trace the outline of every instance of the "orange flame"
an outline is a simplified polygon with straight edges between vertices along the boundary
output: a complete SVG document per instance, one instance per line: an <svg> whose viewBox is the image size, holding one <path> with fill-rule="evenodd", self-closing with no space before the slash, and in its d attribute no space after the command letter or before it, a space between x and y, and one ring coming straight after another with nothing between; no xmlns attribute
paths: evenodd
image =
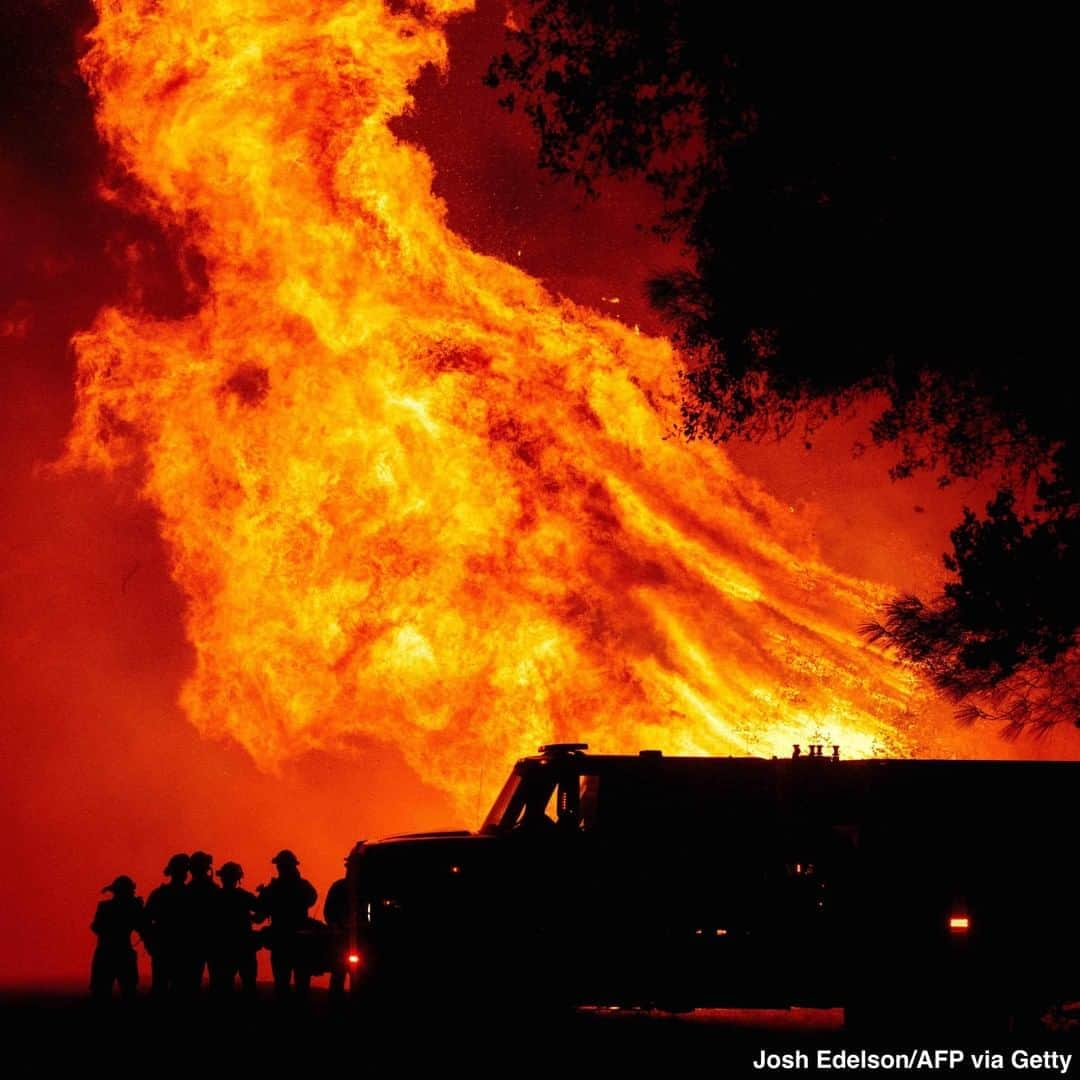
<svg viewBox="0 0 1080 1080"><path fill-rule="evenodd" d="M183 227L206 260L210 291L197 315L169 321L109 308L76 341L80 379L68 461L107 470L138 461L187 601L186 629L198 658L181 703L202 732L234 737L265 767L314 747L342 747L357 733L396 743L420 774L460 796L497 783L508 761L542 742L573 736L610 751L652 746L683 753L786 753L793 742L838 742L852 755L917 750L914 679L860 643L854 628L882 597L880 590L829 569L783 507L735 470L721 451L672 439L675 358L669 345L551 296L520 270L474 252L447 229L429 158L391 133L386 122L411 107L409 86L424 64L446 65L445 20L469 4L445 0L392 13L378 0L97 0L101 18L83 69L97 97L99 130L161 219Z"/></svg>

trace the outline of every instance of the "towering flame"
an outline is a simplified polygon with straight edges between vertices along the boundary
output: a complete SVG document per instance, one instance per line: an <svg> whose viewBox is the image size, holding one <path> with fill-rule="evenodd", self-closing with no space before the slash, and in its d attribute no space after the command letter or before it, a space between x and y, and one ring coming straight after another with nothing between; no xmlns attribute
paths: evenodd
<svg viewBox="0 0 1080 1080"><path fill-rule="evenodd" d="M106 470L137 462L187 601L186 628L197 658L181 703L202 732L233 737L266 767L313 747L342 748L357 734L395 742L419 773L461 797L498 780L506 761L542 741L574 735L613 751L650 745L688 753L783 753L816 735L857 754L916 751L915 682L860 642L854 629L882 595L824 565L788 511L735 470L721 451L672 439L675 358L669 345L551 296L524 272L473 251L447 228L428 157L390 132L387 122L410 107L410 85L425 64L446 65L445 20L468 6L455 0L388 8L379 0L97 0L101 18L83 69L97 97L99 130L155 215L183 230L204 258L209 286L198 313L171 321L109 308L76 341L80 379L68 460Z"/></svg>

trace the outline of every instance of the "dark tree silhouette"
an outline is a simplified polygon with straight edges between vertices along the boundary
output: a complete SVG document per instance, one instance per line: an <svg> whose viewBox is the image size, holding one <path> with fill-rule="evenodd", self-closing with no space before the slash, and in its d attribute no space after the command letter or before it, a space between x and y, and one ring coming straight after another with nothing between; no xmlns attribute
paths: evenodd
<svg viewBox="0 0 1080 1080"><path fill-rule="evenodd" d="M888 606L883 621L868 624L863 630L871 640L884 640L925 670L939 689L962 704L958 715L965 721L990 718L1002 721L1009 736L1028 728L1041 732L1064 719L1080 716L1080 677L1075 646L1076 588L1069 586L1080 521L1076 515L1047 514L1040 520L1018 513L1012 493L1003 490L987 508L987 518L980 520L969 510L952 534L954 552L944 560L954 575L941 596L928 604L913 596L896 597ZM1058 496L1055 484L1042 486L1042 507Z"/></svg>
<svg viewBox="0 0 1080 1080"><path fill-rule="evenodd" d="M655 228L686 243L694 267L650 282L652 304L668 316L684 360L683 435L714 440L801 437L810 445L817 426L858 403L884 402L867 436L896 450L893 478L932 468L942 484L986 474L998 478L1001 490L982 518L967 512L945 564L955 579L934 602L899 598L867 632L927 671L938 686L962 703L961 719L1000 715L1012 731L1076 719L1077 687L1072 675L1078 619L1074 585L1077 511L1071 395L1062 391L1064 285L1053 254L1061 232L1065 79L1062 28L1034 21L935 13L932 25L914 11L888 24L848 12L775 13L763 26L684 0L534 0L517 6L506 52L492 61L487 78L508 108L523 108L539 134L539 163L597 197L606 177L642 174L663 191L668 209Z"/></svg>

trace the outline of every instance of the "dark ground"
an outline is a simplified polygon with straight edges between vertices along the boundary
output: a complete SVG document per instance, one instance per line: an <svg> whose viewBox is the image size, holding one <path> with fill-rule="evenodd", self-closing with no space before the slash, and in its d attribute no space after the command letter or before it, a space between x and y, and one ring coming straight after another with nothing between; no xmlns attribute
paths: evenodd
<svg viewBox="0 0 1080 1080"><path fill-rule="evenodd" d="M188 1010L161 1009L142 996L131 1008L96 1009L80 991L7 991L0 993L0 1044L8 1061L16 1054L48 1073L65 1065L90 1075L111 1067L142 1072L173 1067L202 1074L324 1075L327 1069L355 1069L357 1074L410 1075L421 1070L438 1075L515 1075L539 1073L600 1076L644 1073L742 1076L774 1075L751 1067L762 1051L807 1051L813 1064L817 1049L859 1051L1001 1047L1007 1056L1014 1050L1080 1052L1080 1035L1075 1021L1054 1016L1037 1032L996 1035L920 1031L916 1014L892 1017L891 1034L874 1037L844 1032L842 1010L711 1010L679 1015L651 1012L584 1010L562 1015L542 1016L488 1003L464 1010L441 1003L376 1016L350 1006L335 1009L322 989L315 989L308 1009L279 1007L262 986L259 1000L249 1008L222 1009L205 1001ZM1080 1075L1079 1052L1067 1075ZM857 1068L847 1067L839 1075L863 1075ZM974 1070L959 1067L947 1075L967 1074ZM1059 1070L1043 1069L1039 1075L1061 1075ZM1018 1072L1007 1065L1000 1076Z"/></svg>

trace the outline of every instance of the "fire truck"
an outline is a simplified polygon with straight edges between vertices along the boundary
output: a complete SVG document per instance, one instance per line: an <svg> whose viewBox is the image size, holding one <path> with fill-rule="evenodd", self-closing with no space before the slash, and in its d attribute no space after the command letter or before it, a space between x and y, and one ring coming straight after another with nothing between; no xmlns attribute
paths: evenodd
<svg viewBox="0 0 1080 1080"><path fill-rule="evenodd" d="M563 742L518 761L479 830L404 835L355 846L348 861L350 913L347 953L354 991L369 998L438 997L459 1003L569 1006L586 1004L685 1010L702 1007L843 1007L850 1022L884 1017L917 1000L921 1016L1035 1017L1053 1003L1080 998L1072 833L1080 771L1076 763L909 760L840 760L839 748L813 745L787 759L670 757L648 749L635 756L591 755L584 744Z"/></svg>

